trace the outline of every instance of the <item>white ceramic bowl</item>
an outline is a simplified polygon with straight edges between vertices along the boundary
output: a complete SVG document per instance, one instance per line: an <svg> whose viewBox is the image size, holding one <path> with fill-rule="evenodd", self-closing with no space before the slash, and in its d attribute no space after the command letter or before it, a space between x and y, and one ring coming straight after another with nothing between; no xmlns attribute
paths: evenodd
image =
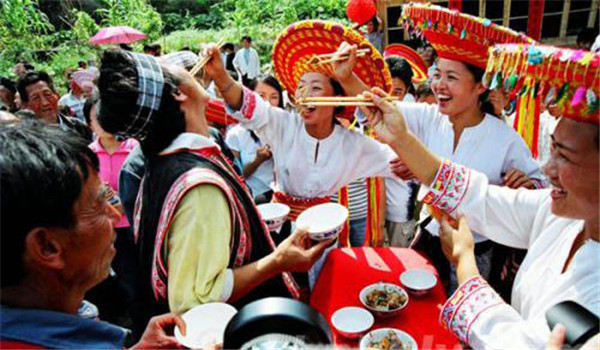
<svg viewBox="0 0 600 350"><path fill-rule="evenodd" d="M233 306L224 303L209 303L194 307L181 316L186 324L186 336L182 335L178 327L175 327L175 336L178 341L185 346L191 349L212 348L222 346L225 329L230 320L238 312Z"/></svg>
<svg viewBox="0 0 600 350"><path fill-rule="evenodd" d="M331 318L331 323L338 332L343 336L350 339L358 339L368 331L374 324L374 318L372 314L364 308L356 307L345 307L336 311Z"/></svg>
<svg viewBox="0 0 600 350"><path fill-rule="evenodd" d="M267 203L256 206L258 209L267 226L270 231L275 231L279 229L285 222L290 211L289 206L279 203Z"/></svg>
<svg viewBox="0 0 600 350"><path fill-rule="evenodd" d="M395 284L381 282L367 286L361 290L359 297L363 305L376 316L385 318L390 317L395 315L407 305L409 300L407 292L401 287ZM371 293L377 290L383 290L387 292L396 292L405 297L405 302L399 307L394 309L386 310L381 308L377 308L370 306L367 302L367 296Z"/></svg>
<svg viewBox="0 0 600 350"><path fill-rule="evenodd" d="M397 329L391 328L381 328L370 332L363 337L360 342L360 349L379 349L371 343L381 341L387 336L390 336L390 333L392 333L398 337L402 342L402 350L417 350L418 348L416 341L407 333Z"/></svg>
<svg viewBox="0 0 600 350"><path fill-rule="evenodd" d="M347 208L337 203L325 203L310 208L302 212L298 217L296 221L296 227L306 227L309 233L311 239L319 241L335 238L342 230L348 218L349 213Z"/></svg>
<svg viewBox="0 0 600 350"><path fill-rule="evenodd" d="M417 295L423 295L427 293L434 288L437 283L437 277L431 272L427 270L423 269L413 269L403 272L400 276L400 280L403 286L411 293Z"/></svg>

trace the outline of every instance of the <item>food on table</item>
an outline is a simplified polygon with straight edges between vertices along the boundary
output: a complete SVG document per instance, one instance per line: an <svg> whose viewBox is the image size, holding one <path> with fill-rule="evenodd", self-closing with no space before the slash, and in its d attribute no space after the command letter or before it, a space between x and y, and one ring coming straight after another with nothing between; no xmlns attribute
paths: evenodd
<svg viewBox="0 0 600 350"><path fill-rule="evenodd" d="M387 335L383 338L377 341L373 340L368 343L368 349L380 349L389 350L393 349L406 350L413 350L409 343L404 344L395 332L389 331Z"/></svg>
<svg viewBox="0 0 600 350"><path fill-rule="evenodd" d="M407 301L407 296L399 291L389 286L385 286L381 289L375 289L370 292L366 296L366 304L370 307L376 310L381 311L389 311L397 309L403 306Z"/></svg>

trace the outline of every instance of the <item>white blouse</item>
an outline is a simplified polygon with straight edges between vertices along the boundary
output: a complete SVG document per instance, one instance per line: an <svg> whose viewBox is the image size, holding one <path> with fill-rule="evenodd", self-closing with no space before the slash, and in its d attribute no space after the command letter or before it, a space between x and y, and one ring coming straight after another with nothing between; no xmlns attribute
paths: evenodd
<svg viewBox="0 0 600 350"><path fill-rule="evenodd" d="M369 177L394 177L388 163L397 156L389 147L358 132L347 129L339 125L335 125L332 133L324 139L316 139L308 134L303 119L299 114L274 107L264 101L253 92L244 88L243 97L243 104L239 111L227 110L246 128L254 131L264 143L269 145L273 155L275 174L276 190L301 198L313 198L330 196L354 180Z"/></svg>
<svg viewBox="0 0 600 350"><path fill-rule="evenodd" d="M506 125L502 120L486 114L482 122L475 126L464 129L455 150L453 145L454 141L454 133L453 126L448 117L440 113L437 105L398 102L397 105L403 114L409 129L431 152L441 157L476 170L486 175L491 184L502 185L504 174L511 170L515 169L525 172L530 178L536 180L538 188L545 187L545 180L538 165L533 158L530 151L518 133ZM439 235L439 224L433 219L427 226L428 231L434 235ZM421 219L429 216L425 206L421 213ZM475 235L476 242L480 242L485 239L479 235Z"/></svg>
<svg viewBox="0 0 600 350"><path fill-rule="evenodd" d="M484 282L477 278L464 283L449 299L441 314L442 322L475 349L520 348L544 348L550 332L545 316L547 310L561 301L572 300L587 308L596 315L600 315L600 243L589 239L578 250L566 272L562 273L566 260L576 238L583 228L583 221L558 217L551 213L551 203L550 190L511 189L492 185L484 174L445 161L441 168L436 179L430 187L429 200L437 202L436 206L456 217L464 215L471 229L484 233L491 240L508 246L529 250L517 273L513 288L511 305L507 304ZM441 180L443 173L450 174L447 180Z"/></svg>
<svg viewBox="0 0 600 350"><path fill-rule="evenodd" d="M265 144L261 141L256 142L251 136L249 131L239 124L233 127L227 132L226 139L226 143L230 149L239 153L241 161L243 167L252 162L256 159L257 150ZM254 197L255 197L271 190L271 184L273 181L273 163L272 159L268 159L261 164L250 176L245 179L247 184L250 188Z"/></svg>

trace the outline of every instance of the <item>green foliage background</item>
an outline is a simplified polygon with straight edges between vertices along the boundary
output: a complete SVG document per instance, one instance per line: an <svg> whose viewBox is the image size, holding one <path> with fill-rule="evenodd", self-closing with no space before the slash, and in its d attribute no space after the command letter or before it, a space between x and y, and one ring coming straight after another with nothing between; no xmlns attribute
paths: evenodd
<svg viewBox="0 0 600 350"><path fill-rule="evenodd" d="M11 69L18 60L30 61L39 69L45 70L53 76L62 92L66 89L64 75L67 69L76 67L78 61L96 59L106 46L89 45L88 41L100 28L115 25L127 25L140 30L148 35L148 39L134 44L134 49L140 51L144 43L157 42L163 46L163 52L172 52L187 46L195 50L203 43L216 41L222 38L237 45L242 35L250 35L253 39L253 45L259 53L263 65L270 64L270 52L277 34L291 23L305 19L329 19L346 24L350 24L345 18L345 5L347 0L109 0L91 1L95 6L79 6L87 0L64 0L60 2L60 9L56 10L56 0L0 0L0 75L15 78Z"/></svg>

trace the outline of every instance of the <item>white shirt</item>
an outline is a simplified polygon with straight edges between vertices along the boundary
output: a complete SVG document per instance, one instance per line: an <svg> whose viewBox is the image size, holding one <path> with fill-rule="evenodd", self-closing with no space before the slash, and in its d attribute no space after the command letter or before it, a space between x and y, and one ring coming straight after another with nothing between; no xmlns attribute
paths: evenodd
<svg viewBox="0 0 600 350"><path fill-rule="evenodd" d="M460 215L465 216L471 229L484 233L489 239L504 245L529 250L517 273L513 288L511 305L502 302L494 306L484 306L480 301L487 298L483 295L475 296L461 303L465 307L455 313L467 316L458 322L457 328L467 329L470 345L476 349L544 349L550 333L545 317L546 311L557 303L568 300L577 302L598 316L600 312L600 244L590 239L579 248L566 272L562 273L567 258L576 237L584 225L583 221L558 217L551 213L551 203L550 190L511 189L490 185L487 176L471 170L466 191L459 191L458 196L462 198L452 215L456 217Z"/></svg>
<svg viewBox="0 0 600 350"><path fill-rule="evenodd" d="M259 140L257 143L251 136L249 130L238 124L233 127L227 132L226 141L231 150L239 152L241 161L243 167L255 160L257 150L265 144ZM274 179L273 174L273 163L272 159L268 159L259 166L246 180L247 185L251 188L254 197L271 190L270 186Z"/></svg>
<svg viewBox="0 0 600 350"><path fill-rule="evenodd" d="M546 111L540 115L539 129L538 140L538 154L537 161L541 168L550 160L551 156L551 137L558 122L558 118L553 117L548 111Z"/></svg>
<svg viewBox="0 0 600 350"><path fill-rule="evenodd" d="M370 138L359 132L353 131L336 124L331 134L324 139L316 139L308 134L302 117L295 112L289 112L272 106L248 89L244 89L243 105L239 111L227 110L245 127L256 132L261 140L270 146L273 156L277 190L299 198L314 198L332 195L354 180L369 177L389 177L393 176L388 163L397 156L389 147Z"/></svg>
<svg viewBox="0 0 600 350"><path fill-rule="evenodd" d="M397 102L403 114L409 129L430 151L438 156L479 171L486 175L492 184L503 185L503 175L513 169L521 170L533 179L543 180L544 178L539 167L531 155L530 151L518 133L508 126L501 120L490 115L486 115L481 123L475 126L464 129L460 137L456 150L453 150L454 134L452 124L447 116L440 113L437 105ZM433 219L427 226L427 230L434 235L438 235L439 224ZM424 206L421 215L421 219L430 216ZM476 243L485 240L482 236L475 235Z"/></svg>
<svg viewBox="0 0 600 350"><path fill-rule="evenodd" d="M64 106L70 108L73 112L75 117L81 121L85 123L85 117L83 113L83 108L86 100L83 96L80 98L76 97L71 91L64 95L59 99L58 104L60 106Z"/></svg>
<svg viewBox="0 0 600 350"><path fill-rule="evenodd" d="M248 79L253 79L257 77L260 73L260 60L257 51L251 47L247 49L243 48L236 52L233 62L235 68L240 71L242 75L247 75ZM249 49L249 60L247 63L246 61L244 52Z"/></svg>

